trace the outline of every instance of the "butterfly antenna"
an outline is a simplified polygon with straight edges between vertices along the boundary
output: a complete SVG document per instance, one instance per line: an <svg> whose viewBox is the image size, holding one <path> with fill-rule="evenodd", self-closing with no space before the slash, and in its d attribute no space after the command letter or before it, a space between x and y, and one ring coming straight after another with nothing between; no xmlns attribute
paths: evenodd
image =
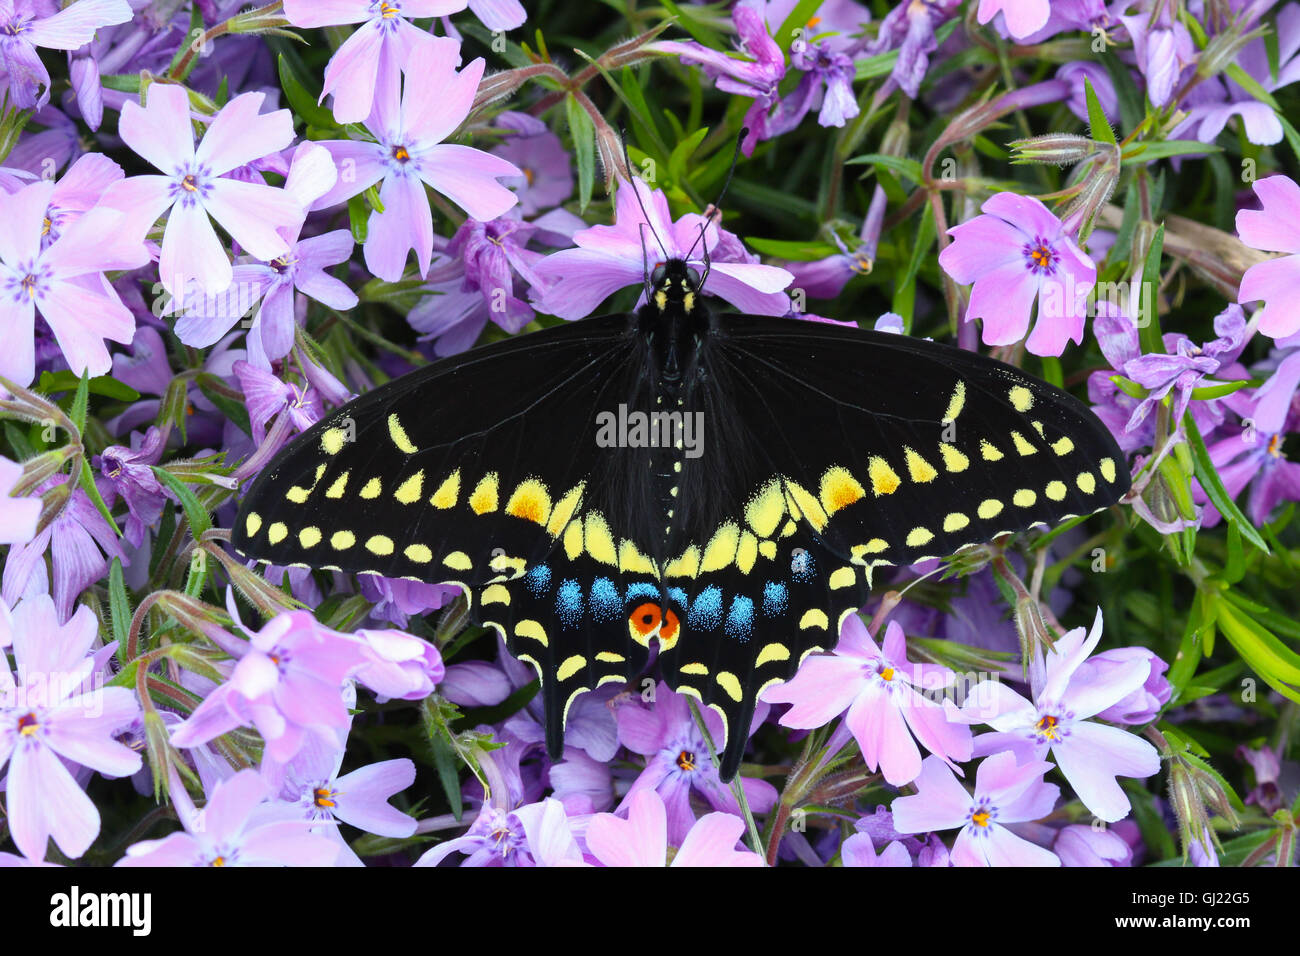
<svg viewBox="0 0 1300 956"><path fill-rule="evenodd" d="M670 258L663 242L650 224L650 219L636 183L639 178L634 174L627 148L626 128L620 130L621 136L621 143L623 150L628 177L628 185L633 191L643 215L645 221L644 225L649 226L650 230L666 259ZM644 256L644 238L642 233L643 257L643 268L649 262Z"/></svg>
<svg viewBox="0 0 1300 956"><path fill-rule="evenodd" d="M742 127L736 142L735 149L728 173L719 196L707 214L700 230L700 235L693 244L685 257L688 261L696 246L704 240L707 228L714 215L718 212L727 192L740 155L743 142L749 131L747 127ZM701 278L701 288L708 275L711 265L707 243L703 243L703 252L704 272Z"/></svg>

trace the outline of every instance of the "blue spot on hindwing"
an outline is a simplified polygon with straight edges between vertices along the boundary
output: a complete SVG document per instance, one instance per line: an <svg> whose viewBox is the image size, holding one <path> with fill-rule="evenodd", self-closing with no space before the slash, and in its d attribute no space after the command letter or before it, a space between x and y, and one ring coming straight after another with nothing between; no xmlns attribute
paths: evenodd
<svg viewBox="0 0 1300 956"><path fill-rule="evenodd" d="M542 597L550 587L552 574L549 566L542 564L533 568L525 575L524 582L529 591L536 597Z"/></svg>
<svg viewBox="0 0 1300 956"><path fill-rule="evenodd" d="M722 593L720 588L716 586L710 586L702 591L689 606L687 625L694 630L709 631L715 629L720 622L722 613Z"/></svg>
<svg viewBox="0 0 1300 956"><path fill-rule="evenodd" d="M799 548L794 551L791 561L791 572L793 580L800 583L807 583L815 577L815 562L812 555L805 549Z"/></svg>
<svg viewBox="0 0 1300 956"><path fill-rule="evenodd" d="M617 586L609 577L599 577L593 581L590 591L590 603L593 620L604 622L615 620L621 616L622 606Z"/></svg>
<svg viewBox="0 0 1300 956"><path fill-rule="evenodd" d="M746 642L750 639L753 627L754 603L752 599L743 595L735 595L727 615L725 631L728 637L741 642Z"/></svg>
<svg viewBox="0 0 1300 956"><path fill-rule="evenodd" d="M561 623L563 629L576 629L582 620L583 612L583 595L582 588L576 580L566 579L558 588L556 594L556 613Z"/></svg>
<svg viewBox="0 0 1300 956"><path fill-rule="evenodd" d="M764 588L763 599L763 614L768 617L775 617L785 613L788 606L788 588L783 583L768 581Z"/></svg>
<svg viewBox="0 0 1300 956"><path fill-rule="evenodd" d="M650 600L658 602L661 594L659 586L655 584L646 582L637 582L627 586L626 601L629 605L638 600Z"/></svg>
<svg viewBox="0 0 1300 956"><path fill-rule="evenodd" d="M672 587L667 589L667 593L670 599L677 604L677 606L685 610L688 608L688 602L686 594L684 590L678 587Z"/></svg>

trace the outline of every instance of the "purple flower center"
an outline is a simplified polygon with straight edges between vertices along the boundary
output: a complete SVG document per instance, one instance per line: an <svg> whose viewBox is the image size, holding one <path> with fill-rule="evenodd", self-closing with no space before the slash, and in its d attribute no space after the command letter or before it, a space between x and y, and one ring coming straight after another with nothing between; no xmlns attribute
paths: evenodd
<svg viewBox="0 0 1300 956"><path fill-rule="evenodd" d="M336 807L336 803L334 799L336 792L327 786L320 786L313 789L312 796L314 806L321 809L329 810Z"/></svg>
<svg viewBox="0 0 1300 956"><path fill-rule="evenodd" d="M1025 244L1022 249L1026 262L1026 268L1037 274L1054 274L1060 257L1052 244L1043 237L1036 237L1033 241Z"/></svg>
<svg viewBox="0 0 1300 956"><path fill-rule="evenodd" d="M276 258L269 263L270 267L278 274L283 275L287 274L292 266L292 262L287 255Z"/></svg>
<svg viewBox="0 0 1300 956"><path fill-rule="evenodd" d="M11 37L16 37L27 30L32 17L16 17L3 26L3 35Z"/></svg>
<svg viewBox="0 0 1300 956"><path fill-rule="evenodd" d="M998 815L998 808L991 805L987 797L980 797L972 804L967 816L969 832L978 837L985 837L996 820Z"/></svg>
<svg viewBox="0 0 1300 956"><path fill-rule="evenodd" d="M211 173L206 167L199 165L188 169L182 168L177 170L176 177L171 185L170 192L172 199L186 207L190 207L206 198L211 189Z"/></svg>
<svg viewBox="0 0 1300 956"><path fill-rule="evenodd" d="M21 736L29 737L34 736L39 732L41 726L35 712L30 712L18 718L17 725L17 733Z"/></svg>
<svg viewBox="0 0 1300 956"><path fill-rule="evenodd" d="M20 304L37 301L43 298L47 284L52 274L49 268L32 263L24 267L22 265L5 279L5 287L14 303Z"/></svg>
<svg viewBox="0 0 1300 956"><path fill-rule="evenodd" d="M1059 712L1050 710L1039 712L1039 718L1033 726L1032 739L1039 743L1059 743L1070 736L1070 723L1073 716L1072 712Z"/></svg>

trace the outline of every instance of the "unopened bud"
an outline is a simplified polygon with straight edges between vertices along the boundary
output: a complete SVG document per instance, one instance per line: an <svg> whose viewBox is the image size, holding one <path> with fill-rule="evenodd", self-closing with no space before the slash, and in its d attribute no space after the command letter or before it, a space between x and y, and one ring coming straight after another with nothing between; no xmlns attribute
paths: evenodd
<svg viewBox="0 0 1300 956"><path fill-rule="evenodd" d="M1010 143L1012 150L1012 162L1016 164L1037 163L1047 163L1062 165L1080 162L1094 155L1099 148L1099 144L1087 137L1075 134L1053 133L1040 136L1016 140Z"/></svg>

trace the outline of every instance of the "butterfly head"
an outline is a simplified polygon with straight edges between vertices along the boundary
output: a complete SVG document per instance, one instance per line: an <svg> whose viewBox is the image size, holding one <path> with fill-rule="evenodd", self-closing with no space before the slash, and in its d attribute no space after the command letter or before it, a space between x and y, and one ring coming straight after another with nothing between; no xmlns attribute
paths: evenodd
<svg viewBox="0 0 1300 956"><path fill-rule="evenodd" d="M650 276L651 299L659 312L664 313L676 308L687 314L694 310L704 280L699 271L682 259L670 259L656 264Z"/></svg>

